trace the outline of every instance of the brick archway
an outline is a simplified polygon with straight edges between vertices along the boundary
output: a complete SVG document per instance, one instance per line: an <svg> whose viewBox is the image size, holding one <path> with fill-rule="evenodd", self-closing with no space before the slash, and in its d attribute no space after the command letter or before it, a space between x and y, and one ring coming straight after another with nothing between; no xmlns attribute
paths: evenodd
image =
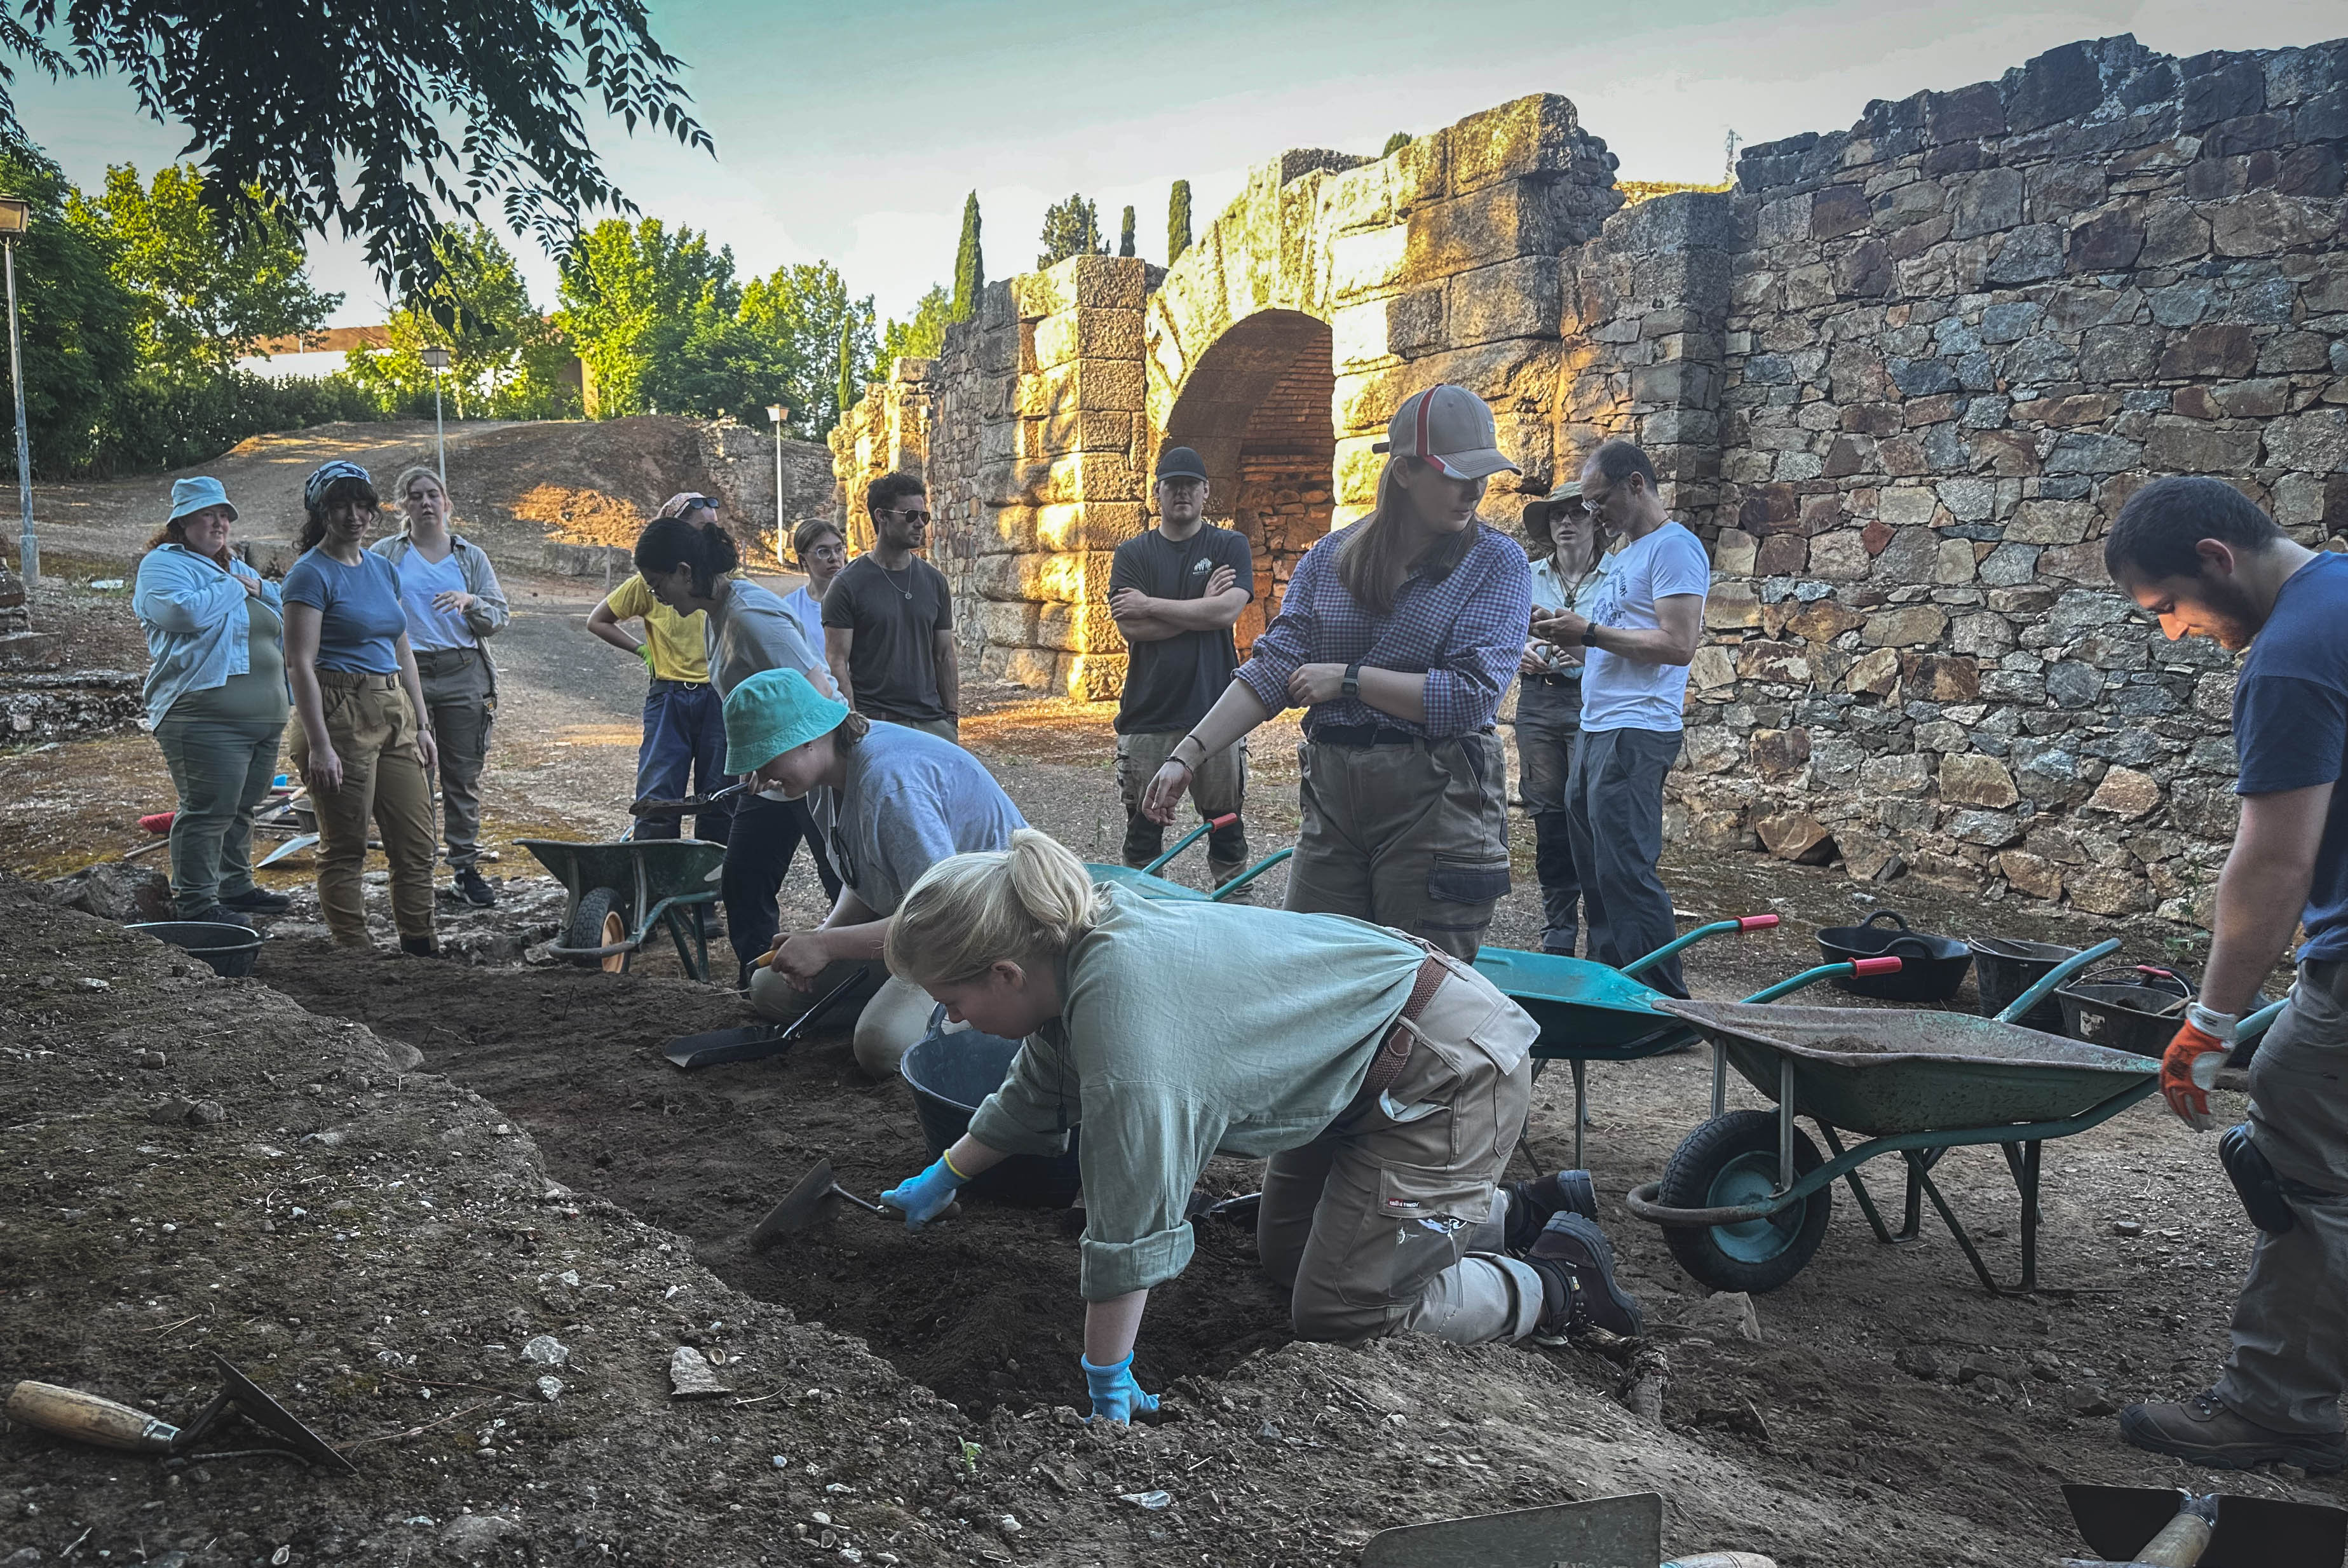
<svg viewBox="0 0 2348 1568"><path fill-rule="evenodd" d="M1210 474L1210 517L1247 537L1255 562L1254 599L1235 631L1244 650L1276 610L1295 560L1329 529L1333 511L1335 436L1331 410L1336 384L1329 324L1302 312L1268 309L1234 323L1199 357L1166 420L1161 445L1191 446L1203 457Z"/></svg>

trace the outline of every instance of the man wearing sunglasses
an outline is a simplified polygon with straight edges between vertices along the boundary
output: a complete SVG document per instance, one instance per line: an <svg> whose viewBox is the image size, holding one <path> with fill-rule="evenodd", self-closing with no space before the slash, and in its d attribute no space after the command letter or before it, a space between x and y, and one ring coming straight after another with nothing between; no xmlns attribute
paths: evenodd
<svg viewBox="0 0 2348 1568"><path fill-rule="evenodd" d="M870 718L907 725L958 743L959 682L949 587L943 575L915 554L923 546L932 518L922 480L911 475L891 472L870 482L866 503L874 526L875 547L840 569L821 601L826 659L843 700Z"/></svg>

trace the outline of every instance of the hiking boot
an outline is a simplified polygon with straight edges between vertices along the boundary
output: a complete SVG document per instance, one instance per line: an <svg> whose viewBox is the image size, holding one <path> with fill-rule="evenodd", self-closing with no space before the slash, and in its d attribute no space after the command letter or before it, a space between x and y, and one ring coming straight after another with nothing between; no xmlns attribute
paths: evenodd
<svg viewBox="0 0 2348 1568"><path fill-rule="evenodd" d="M224 897L221 901L221 906L228 909L252 914L280 914L291 907L290 897L256 886L242 893Z"/></svg>
<svg viewBox="0 0 2348 1568"><path fill-rule="evenodd" d="M242 914L231 907L216 904L195 912L178 916L179 920L192 923L212 923L252 928L251 920Z"/></svg>
<svg viewBox="0 0 2348 1568"><path fill-rule="evenodd" d="M497 895L474 866L458 867L455 875L455 890L465 902L478 907L489 907L497 903Z"/></svg>
<svg viewBox="0 0 2348 1568"><path fill-rule="evenodd" d="M1550 1219L1524 1260L1542 1277L1545 1303L1532 1337L1538 1344L1564 1344L1574 1331L1595 1327L1629 1338L1639 1336L1643 1319L1636 1300L1620 1288L1614 1280L1612 1249L1596 1221L1577 1213L1558 1213Z"/></svg>
<svg viewBox="0 0 2348 1568"><path fill-rule="evenodd" d="M1550 1218L1560 1212L1572 1213L1594 1220L1599 1216L1593 1180L1586 1170L1566 1170L1532 1181L1506 1183L1500 1186L1508 1200L1505 1246L1511 1253L1520 1256L1534 1245Z"/></svg>
<svg viewBox="0 0 2348 1568"><path fill-rule="evenodd" d="M417 937L402 936L399 939L399 948L402 954L413 957L432 958L438 956L437 940L432 936Z"/></svg>
<svg viewBox="0 0 2348 1568"><path fill-rule="evenodd" d="M2263 1427L2232 1411L2218 1399L2214 1390L2205 1390L2181 1401L2132 1404L2122 1410L2118 1419L2123 1437L2134 1446L2212 1468L2243 1470L2269 1461L2295 1464L2312 1473L2334 1473L2348 1464L2348 1440L2340 1433L2290 1433Z"/></svg>

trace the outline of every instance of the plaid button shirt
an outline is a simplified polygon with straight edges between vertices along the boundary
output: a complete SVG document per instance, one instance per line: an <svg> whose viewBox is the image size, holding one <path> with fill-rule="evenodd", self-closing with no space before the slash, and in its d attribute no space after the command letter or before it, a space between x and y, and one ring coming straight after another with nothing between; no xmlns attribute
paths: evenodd
<svg viewBox="0 0 2348 1568"><path fill-rule="evenodd" d="M1479 523L1478 538L1454 571L1437 582L1413 573L1403 584L1388 616L1374 619L1343 587L1335 569L1348 529L1326 536L1308 551L1294 570L1276 618L1254 643L1250 659L1233 673L1274 714L1291 707L1287 682L1298 666L1313 662L1355 663L1400 672L1426 674L1424 723L1414 723L1342 697L1309 708L1305 723L1308 735L1323 725L1377 725L1440 741L1491 727L1502 695L1518 667L1530 612L1530 569L1522 549L1505 536Z"/></svg>

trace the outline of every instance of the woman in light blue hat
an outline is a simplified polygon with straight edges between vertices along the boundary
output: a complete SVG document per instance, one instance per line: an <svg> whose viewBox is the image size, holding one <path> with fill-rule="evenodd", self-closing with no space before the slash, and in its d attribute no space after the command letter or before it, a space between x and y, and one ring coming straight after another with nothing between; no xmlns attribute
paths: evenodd
<svg viewBox="0 0 2348 1568"><path fill-rule="evenodd" d="M813 991L845 978L838 964L880 964L894 912L906 891L936 862L960 853L1006 848L1025 819L983 764L955 743L905 726L873 723L819 692L798 671L775 668L751 676L734 689L725 703L728 774L755 775L757 787L792 799L808 798L844 885L828 917L815 929L785 934L751 978L750 1000L767 1017L786 1020L804 1011ZM854 1050L860 1066L877 1078L893 1071L901 1056L924 1035L934 1003L918 986L891 976L865 1007L855 1030Z"/></svg>
<svg viewBox="0 0 2348 1568"><path fill-rule="evenodd" d="M149 541L138 568L132 607L146 634L151 663L145 689L146 725L156 735L179 796L170 834L172 894L179 918L244 924L248 916L281 912L290 900L253 883L250 850L254 813L271 786L289 710L279 589L229 553L228 538L239 513L215 477L191 477L174 482L170 519Z"/></svg>

